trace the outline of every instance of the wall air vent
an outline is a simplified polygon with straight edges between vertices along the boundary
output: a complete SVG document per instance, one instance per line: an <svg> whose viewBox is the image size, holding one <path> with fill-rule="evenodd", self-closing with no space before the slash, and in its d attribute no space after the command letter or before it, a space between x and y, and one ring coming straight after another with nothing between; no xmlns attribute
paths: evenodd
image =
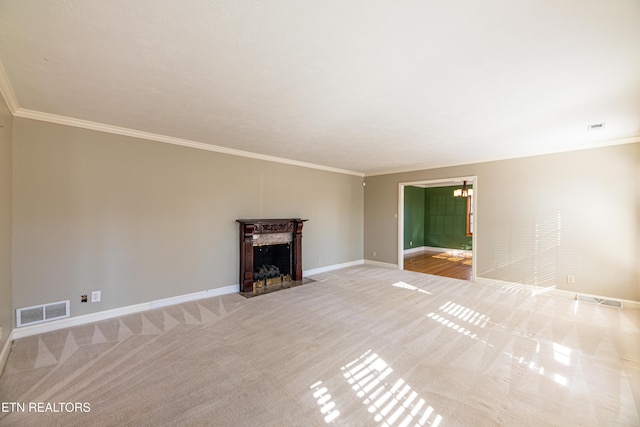
<svg viewBox="0 0 640 427"><path fill-rule="evenodd" d="M70 301L66 300L42 305L16 309L16 327L18 327L45 322L58 319L65 318L70 316Z"/></svg>
<svg viewBox="0 0 640 427"><path fill-rule="evenodd" d="M618 300L612 300L584 295L578 294L576 298L579 301L587 302L601 305L614 307L623 309L623 302Z"/></svg>

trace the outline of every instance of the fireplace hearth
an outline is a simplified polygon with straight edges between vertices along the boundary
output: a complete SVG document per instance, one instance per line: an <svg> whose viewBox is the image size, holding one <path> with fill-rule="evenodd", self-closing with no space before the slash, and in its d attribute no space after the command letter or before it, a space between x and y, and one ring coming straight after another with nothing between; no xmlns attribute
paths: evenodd
<svg viewBox="0 0 640 427"><path fill-rule="evenodd" d="M264 292L269 285L280 284L287 288L287 282L302 280L302 227L305 220L298 218L290 219L240 219L236 220L240 225L240 274L239 278L240 292L252 292L256 294Z"/></svg>

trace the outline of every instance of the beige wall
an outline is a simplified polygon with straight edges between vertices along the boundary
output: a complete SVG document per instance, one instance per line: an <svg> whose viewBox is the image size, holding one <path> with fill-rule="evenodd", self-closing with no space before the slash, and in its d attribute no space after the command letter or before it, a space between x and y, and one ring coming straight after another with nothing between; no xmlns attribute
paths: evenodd
<svg viewBox="0 0 640 427"><path fill-rule="evenodd" d="M6 105L0 96L0 221L0 345L1 351L13 326L12 306L11 259L12 210L11 199L11 173L12 169L11 152L11 138L12 118Z"/></svg>
<svg viewBox="0 0 640 427"><path fill-rule="evenodd" d="M362 259L363 225L363 190L360 177L256 160L19 118L15 118L13 134L14 212L14 243L13 298L14 308L70 299L72 316L215 288L238 284L238 218L257 218L300 217L309 219L303 230L303 266L305 270ZM80 294L102 289L102 303L80 304Z"/></svg>
<svg viewBox="0 0 640 427"><path fill-rule="evenodd" d="M398 209L398 183L465 176L477 176L477 184L474 190L477 201L476 222L477 228L475 252L478 277L542 286L555 286L560 289L631 300L640 301L640 173L640 143L587 150L406 173L367 177L365 193L365 230L364 247L365 259L397 264L397 220L394 216ZM566 275L575 275L575 285L566 284Z"/></svg>
<svg viewBox="0 0 640 427"><path fill-rule="evenodd" d="M302 267L306 270L365 258L395 264L397 260L397 235L398 183L477 175L476 258L478 276L640 301L640 169L640 144L636 144L398 174L368 177L364 192L358 177L244 158L24 119L3 115L3 138L0 145L0 264L0 323L13 323L12 309L70 298L74 316L238 283L238 242L236 218L261 217L308 217L304 229ZM80 294L102 289L101 304L79 304ZM13 270L11 266L11 212L13 208ZM576 275L576 285L565 284L566 274ZM10 200L13 168L13 207Z"/></svg>

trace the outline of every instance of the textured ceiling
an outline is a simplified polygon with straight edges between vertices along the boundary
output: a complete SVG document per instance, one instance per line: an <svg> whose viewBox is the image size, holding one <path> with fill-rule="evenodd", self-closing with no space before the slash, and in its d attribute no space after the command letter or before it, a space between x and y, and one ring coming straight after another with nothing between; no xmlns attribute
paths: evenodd
<svg viewBox="0 0 640 427"><path fill-rule="evenodd" d="M369 174L468 163L640 140L640 1L497 0L407 1L324 1L98 0L0 0L0 61L4 69L3 94L16 116L52 115L88 121L249 152ZM587 131L587 124L607 122L603 130Z"/></svg>

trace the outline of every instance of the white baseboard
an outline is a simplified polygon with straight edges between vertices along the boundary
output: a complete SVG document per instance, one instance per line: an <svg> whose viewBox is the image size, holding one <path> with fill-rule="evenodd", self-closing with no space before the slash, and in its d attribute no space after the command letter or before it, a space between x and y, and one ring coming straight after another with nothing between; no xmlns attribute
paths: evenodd
<svg viewBox="0 0 640 427"><path fill-rule="evenodd" d="M354 261L328 266L315 269L307 270L303 271L303 276L310 276L339 269L344 268L360 265L369 265L381 267L385 268L398 269L397 264L386 263L372 260L361 259Z"/></svg>
<svg viewBox="0 0 640 427"><path fill-rule="evenodd" d="M218 296L226 294L235 293L239 292L239 285L232 285L224 287L212 289L143 303L82 315L67 318L25 327L17 328L12 331L13 339L17 339L61 329L99 321L130 314L146 311L180 303Z"/></svg>
<svg viewBox="0 0 640 427"><path fill-rule="evenodd" d="M149 303L151 309L159 308L163 307L206 298L209 298L222 295L239 292L239 285L232 285L224 287L212 289L188 294L181 295L153 301Z"/></svg>
<svg viewBox="0 0 640 427"><path fill-rule="evenodd" d="M500 286L501 287L507 286L515 288L525 289L531 292L532 295L541 294L548 294L567 299L575 300L578 294L586 296L623 302L623 308L636 310L640 309L640 302L636 301L592 294L586 294L581 292L569 291L555 288L555 286L551 287L543 287L499 280L480 277L476 277L476 284Z"/></svg>
<svg viewBox="0 0 640 427"><path fill-rule="evenodd" d="M507 287L511 289L519 290L532 293L530 295L549 294L565 298L571 297L568 294L555 288L555 286L549 287L544 287L500 280L481 277L476 277L475 284L482 285L497 286L503 288Z"/></svg>
<svg viewBox="0 0 640 427"><path fill-rule="evenodd" d="M239 292L239 285L231 285L225 287L196 292L147 302L88 314L76 316L39 324L17 328L12 331L12 340L70 327L81 325L126 315L150 310L191 301ZM358 265L367 264L383 267L397 269L397 265L361 259L359 260L303 271L303 276L309 276L320 273Z"/></svg>
<svg viewBox="0 0 640 427"><path fill-rule="evenodd" d="M388 263L377 261L365 259L363 264L370 265L384 268L397 269L398 269L398 265L396 264Z"/></svg>
<svg viewBox="0 0 640 427"><path fill-rule="evenodd" d="M14 330L11 330L5 343L0 352L0 375L1 375L3 371L7 361L12 343L14 339L14 338L13 334Z"/></svg>
<svg viewBox="0 0 640 427"><path fill-rule="evenodd" d="M365 260L362 259L358 260L345 263L337 264L303 271L303 277L314 275L339 269L344 268L350 267L363 264Z"/></svg>
<svg viewBox="0 0 640 427"><path fill-rule="evenodd" d="M456 250L460 250L459 249L455 249L438 247L422 246L424 247L422 247L424 251L441 252L448 252Z"/></svg>
<svg viewBox="0 0 640 427"><path fill-rule="evenodd" d="M403 252L404 255L420 252L426 252L424 251L435 252L440 252L444 253L446 252L450 253L463 252L467 252L471 254L473 252L470 250L456 249L450 248L434 247L426 246L417 247L405 250Z"/></svg>
<svg viewBox="0 0 640 427"><path fill-rule="evenodd" d="M427 250L425 246L420 246L422 247L417 247L409 249L405 249L403 252L404 255L416 253L421 252L423 252Z"/></svg>

